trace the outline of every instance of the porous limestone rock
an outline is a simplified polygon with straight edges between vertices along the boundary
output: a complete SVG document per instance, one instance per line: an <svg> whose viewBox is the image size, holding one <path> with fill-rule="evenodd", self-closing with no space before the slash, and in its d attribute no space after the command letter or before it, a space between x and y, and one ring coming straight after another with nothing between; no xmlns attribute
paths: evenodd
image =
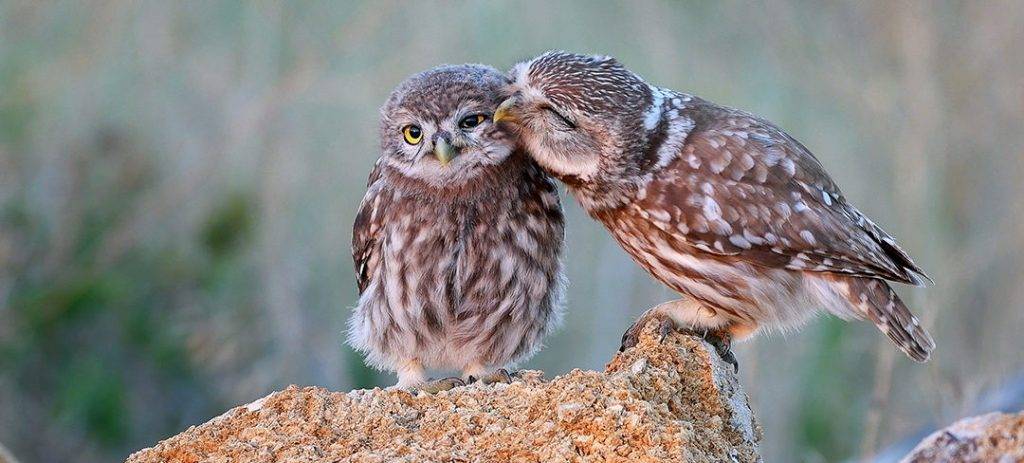
<svg viewBox="0 0 1024 463"><path fill-rule="evenodd" d="M646 326L639 345L615 356L603 372L574 370L547 382L539 371L522 371L512 384L471 385L432 395L393 389L356 390L345 394L314 387L291 387L235 409L128 457L130 463L255 462L606 462L759 462L758 446L762 434L731 366L720 359L712 347L696 337L673 334L660 343L654 325Z"/></svg>
<svg viewBox="0 0 1024 463"><path fill-rule="evenodd" d="M996 412L960 420L946 428L935 432L926 438L902 461L906 463L965 463L980 462L1011 463L1024 462L1024 412L1009 414Z"/></svg>

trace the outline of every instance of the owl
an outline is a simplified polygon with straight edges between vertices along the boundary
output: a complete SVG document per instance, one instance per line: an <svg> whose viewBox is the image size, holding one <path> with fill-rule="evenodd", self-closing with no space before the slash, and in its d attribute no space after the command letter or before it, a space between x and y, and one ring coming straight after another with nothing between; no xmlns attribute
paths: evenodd
<svg viewBox="0 0 1024 463"><path fill-rule="evenodd" d="M763 329L786 329L798 326L822 310L846 319L865 319L873 323L913 360L925 362L936 344L886 281L923 285L930 280L889 235L848 202L816 158L802 144L771 123L746 112L721 106L689 94L650 85L610 57L550 52L515 66L494 119L516 131L528 152L549 173L563 181L588 214L602 223L640 266L683 297L651 309L623 336L623 348L635 344L637 328L654 316L662 321L663 329L674 328L710 334L721 354L736 365L727 344L733 339L743 339Z"/></svg>
<svg viewBox="0 0 1024 463"><path fill-rule="evenodd" d="M501 100L499 91L509 83L503 73L482 65L442 66L410 77L395 89L381 110L380 138L382 154L370 173L367 191L354 221L352 250L360 298L349 322L348 341L373 367L398 373L398 386L435 391L461 385L463 379L509 380L505 367L529 357L559 320L563 286L562 279L563 216L556 186L532 159L516 148L515 137L492 121L493 112ZM428 382L424 369L461 370L463 377Z"/></svg>

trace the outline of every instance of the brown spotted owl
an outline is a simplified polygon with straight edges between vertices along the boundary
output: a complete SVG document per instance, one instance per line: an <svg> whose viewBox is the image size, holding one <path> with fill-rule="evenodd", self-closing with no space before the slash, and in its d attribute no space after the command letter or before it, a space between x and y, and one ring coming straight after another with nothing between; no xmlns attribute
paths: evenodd
<svg viewBox="0 0 1024 463"><path fill-rule="evenodd" d="M687 94L653 86L609 57L550 52L515 66L509 75L512 82L494 118L516 130L529 153L548 172L563 181L590 215L604 224L621 246L649 273L684 297L662 305L645 314L671 320L676 327L718 332L742 339L762 329L787 329L801 324L822 310L846 319L869 319L912 359L925 362L936 344L889 285L888 281L921 285L930 280L890 236L848 202L817 159L802 144L765 119ZM623 339L628 346L636 324Z"/></svg>
<svg viewBox="0 0 1024 463"><path fill-rule="evenodd" d="M500 91L509 81L494 68L478 65L442 66L410 77L393 91L381 111L380 133L382 154L370 174L368 189L355 220L352 247L360 298L349 323L349 343L364 354L371 367L397 372L399 387L422 385L426 379L425 369L460 370L466 378L485 376L531 355L559 319L562 289L563 216L555 184L534 161L517 148L512 135L492 121L493 112L500 102Z"/></svg>

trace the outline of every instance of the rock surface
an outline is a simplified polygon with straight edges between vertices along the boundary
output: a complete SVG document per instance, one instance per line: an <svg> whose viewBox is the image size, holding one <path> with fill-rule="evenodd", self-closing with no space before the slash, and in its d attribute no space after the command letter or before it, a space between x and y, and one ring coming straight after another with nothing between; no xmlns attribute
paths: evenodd
<svg viewBox="0 0 1024 463"><path fill-rule="evenodd" d="M1008 414L998 412L960 420L946 428L935 432L923 440L902 462L908 463L957 462L990 462L1007 463L1024 462L1024 412Z"/></svg>
<svg viewBox="0 0 1024 463"><path fill-rule="evenodd" d="M730 365L723 362L712 347L698 338L674 334L659 343L653 326L646 326L639 345L619 354L601 372L576 370L547 382L538 371L522 371L512 384L472 385L432 395L393 389L356 390L345 394L319 388L293 386L225 414L130 456L127 462L424 462L538 462L561 461L596 462L760 462L757 446L762 434Z"/></svg>

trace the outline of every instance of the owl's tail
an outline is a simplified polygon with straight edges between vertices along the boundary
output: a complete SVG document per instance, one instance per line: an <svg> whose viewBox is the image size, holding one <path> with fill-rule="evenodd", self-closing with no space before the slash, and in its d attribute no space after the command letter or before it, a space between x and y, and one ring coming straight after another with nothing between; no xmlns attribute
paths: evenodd
<svg viewBox="0 0 1024 463"><path fill-rule="evenodd" d="M887 282L872 278L851 278L847 280L849 291L847 296L859 315L871 321L895 343L897 347L917 362L926 362L935 346L935 342L927 331L921 326L918 318L914 316Z"/></svg>

